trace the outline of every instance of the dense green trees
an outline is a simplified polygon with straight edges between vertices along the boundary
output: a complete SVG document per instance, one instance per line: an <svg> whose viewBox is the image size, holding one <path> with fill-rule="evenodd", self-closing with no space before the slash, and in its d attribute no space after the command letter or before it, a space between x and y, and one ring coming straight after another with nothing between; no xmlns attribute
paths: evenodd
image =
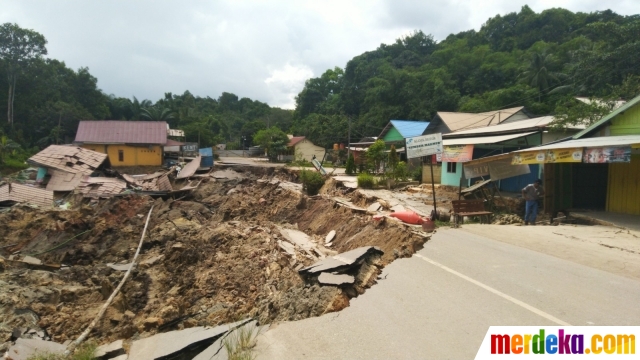
<svg viewBox="0 0 640 360"><path fill-rule="evenodd" d="M32 30L20 28L17 24L5 23L0 26L0 54L7 76L8 87L7 115L8 123L12 126L14 117L14 103L16 83L18 76L29 70L34 61L41 59L42 56L47 54L46 43L44 36Z"/></svg>
<svg viewBox="0 0 640 360"><path fill-rule="evenodd" d="M597 97L609 100L615 97L628 98L637 94L635 85L640 78L640 16L619 16L611 11L587 13L576 13L563 9L549 9L537 14L525 5L520 12L490 18L479 31L472 30L451 35L437 44L431 36L418 31L389 45L382 44L375 50L358 55L349 61L343 71L339 68L330 69L318 78L309 79L297 97L293 128L307 131L306 135L313 141L326 143L328 139L319 129L343 129L332 132L331 142L348 142L347 127L340 124L343 116L352 119L352 142L364 136L375 136L390 119L430 120L437 111L457 111L478 112L525 105L532 115L559 114L566 122L585 110L585 106L572 100L574 96Z"/></svg>
<svg viewBox="0 0 640 360"><path fill-rule="evenodd" d="M419 30L390 44L381 44L377 49L355 56L343 68L335 67L308 81L296 98L296 111L274 108L264 103L224 92L216 98L196 96L187 91L182 94L167 93L156 101L103 94L97 86L97 80L87 68L69 69L63 61L43 58L46 53L46 38L39 33L11 24L0 25L0 72L7 75L0 78L0 97L9 101L0 103L0 113L7 113L7 122L0 122L0 135L29 152L52 143L67 143L73 140L80 119L166 120L172 128L185 130L188 140L206 146L222 143L250 146L258 133L281 131L305 136L315 143L328 148L338 142L356 141L365 136L376 136L390 119L430 120L437 111L459 111L478 112L524 105L532 115L555 114L560 119L559 126L595 120L609 109L615 99L627 99L640 93L640 16L621 16L611 11L576 13L558 8L536 13L525 5L520 11L491 18L479 29L452 34L440 42ZM575 96L600 98L604 101L586 104L575 101ZM279 146L286 141L279 135Z"/></svg>

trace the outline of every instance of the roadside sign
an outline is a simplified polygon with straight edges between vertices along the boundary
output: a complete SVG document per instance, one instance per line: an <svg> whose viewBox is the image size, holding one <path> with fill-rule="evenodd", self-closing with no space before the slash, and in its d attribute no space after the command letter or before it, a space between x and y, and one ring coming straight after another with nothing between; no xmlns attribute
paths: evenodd
<svg viewBox="0 0 640 360"><path fill-rule="evenodd" d="M424 135L416 137L406 138L406 153L408 159L415 158L420 158L426 156L437 154L441 154L443 150L442 139L441 133L436 133L434 134Z"/></svg>

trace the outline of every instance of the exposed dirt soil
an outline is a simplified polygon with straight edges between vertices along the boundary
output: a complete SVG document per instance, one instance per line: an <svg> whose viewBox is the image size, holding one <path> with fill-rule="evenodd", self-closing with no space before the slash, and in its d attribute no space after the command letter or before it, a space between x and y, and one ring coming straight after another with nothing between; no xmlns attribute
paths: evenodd
<svg viewBox="0 0 640 360"><path fill-rule="evenodd" d="M284 169L235 167L245 178L230 180L205 179L197 190L181 200L160 199L138 196L115 198L91 204L78 202L73 210L40 210L27 207L15 207L0 216L0 327L0 343L9 341L12 329L19 327L33 327L46 330L57 343L75 339L89 324L125 273L107 267L108 263L127 263L133 258L149 209L154 206L147 234L137 266L103 319L89 337L100 343L120 339L133 339L178 328L226 323L248 316L256 317L262 323L307 318L347 307L351 297L358 295L374 283L380 268L399 256L409 256L423 245L426 238L395 222L373 222L370 215L339 207L327 197L308 197L297 192L291 184L284 186L274 179L296 181L297 174ZM385 252L380 259L367 259L356 289L306 284L296 270L317 260L300 252L295 259L279 248L280 227L296 228L306 233L327 256L369 245L377 246ZM58 270L35 268L7 259L8 255L19 251L23 255L32 255L46 263L67 265ZM325 237L333 229L337 234L329 249L324 248Z"/></svg>

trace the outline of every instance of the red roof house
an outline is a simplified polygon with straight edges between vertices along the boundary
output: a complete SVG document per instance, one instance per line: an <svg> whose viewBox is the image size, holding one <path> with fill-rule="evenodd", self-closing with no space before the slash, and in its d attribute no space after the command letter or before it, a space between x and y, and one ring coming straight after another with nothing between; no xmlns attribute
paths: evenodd
<svg viewBox="0 0 640 360"><path fill-rule="evenodd" d="M117 120L96 121L91 120L87 121L80 121L74 143L84 148L107 154L112 166L158 166L162 164L163 156L163 147L167 142L167 123L163 121L123 121Z"/></svg>

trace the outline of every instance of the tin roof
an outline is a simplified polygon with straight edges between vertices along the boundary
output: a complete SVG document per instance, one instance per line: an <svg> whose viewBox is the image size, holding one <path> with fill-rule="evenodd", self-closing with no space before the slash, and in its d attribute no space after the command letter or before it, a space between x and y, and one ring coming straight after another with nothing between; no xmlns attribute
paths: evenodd
<svg viewBox="0 0 640 360"><path fill-rule="evenodd" d="M53 205L53 192L30 186L17 183L11 183L0 186L0 202L5 201L14 201L20 203L25 203L35 205L44 208L51 208Z"/></svg>
<svg viewBox="0 0 640 360"><path fill-rule="evenodd" d="M620 146L630 146L634 148L640 148L640 135L622 135L620 136L608 136L588 138L577 139L549 144L517 151L515 152L532 151L558 149L567 149L585 147L597 147Z"/></svg>
<svg viewBox="0 0 640 360"><path fill-rule="evenodd" d="M389 130L393 127L401 134L403 138L407 138L412 137L421 136L428 126L430 122L424 121L398 120L391 120L385 127L382 131L378 138L383 138Z"/></svg>
<svg viewBox="0 0 640 360"><path fill-rule="evenodd" d="M299 137L294 137L290 138L290 142L288 143L288 147L290 147L294 146L298 143L305 139L305 136L297 136Z"/></svg>
<svg viewBox="0 0 640 360"><path fill-rule="evenodd" d="M51 145L28 159L28 162L42 167L51 168L71 173L80 173L89 175L106 160L108 154L104 154L91 150L81 148L77 146L61 145Z"/></svg>
<svg viewBox="0 0 640 360"><path fill-rule="evenodd" d="M498 124L503 122L523 109L525 107L519 107L480 113L443 112L437 112L437 116L441 118L451 132L465 129L469 129L488 126Z"/></svg>
<svg viewBox="0 0 640 360"><path fill-rule="evenodd" d="M483 144L493 144L513 139L527 136L536 133L536 131L528 132L512 134L491 136L466 137L462 138L448 139L443 139L443 145L447 146L452 145L460 145Z"/></svg>
<svg viewBox="0 0 640 360"><path fill-rule="evenodd" d="M98 121L85 121L79 123L75 141L77 143L123 144L158 144L163 145L167 143L167 123L163 121L119 121L114 120Z"/></svg>

